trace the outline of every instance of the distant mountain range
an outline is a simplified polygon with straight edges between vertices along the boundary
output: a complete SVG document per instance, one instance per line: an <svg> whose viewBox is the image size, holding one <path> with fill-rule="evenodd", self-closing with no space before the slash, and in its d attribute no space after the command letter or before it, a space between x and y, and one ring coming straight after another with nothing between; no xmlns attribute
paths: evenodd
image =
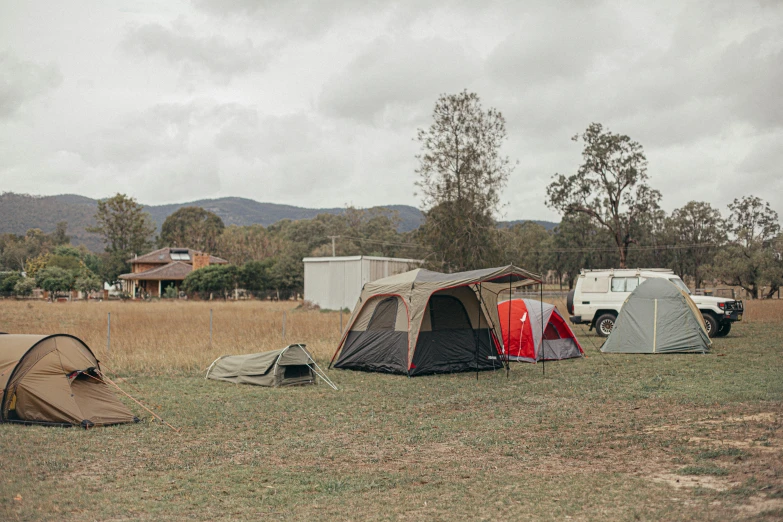
<svg viewBox="0 0 783 522"><path fill-rule="evenodd" d="M68 221L68 233L72 238L72 243L78 245L83 244L92 250L98 252L103 250L103 243L98 235L86 232L86 228L95 225L94 215L97 209L97 200L78 195L70 194L51 196L34 196L7 192L0 195L0 233L24 234L28 229L37 228L49 233L55 230L57 222ZM345 208L332 208L316 209L260 202L246 198L226 197L214 199L206 199L176 204L156 205L144 205L145 209L151 216L159 230L166 217L182 207L197 206L215 213L228 225L244 225L258 224L268 226L284 219L296 220L313 218L319 214L341 214ZM390 205L382 208L398 212L400 220L399 232L414 230L422 224L423 216L419 209L406 205ZM551 230L557 224L547 221L534 221ZM500 222L501 226L510 226L527 220Z"/></svg>

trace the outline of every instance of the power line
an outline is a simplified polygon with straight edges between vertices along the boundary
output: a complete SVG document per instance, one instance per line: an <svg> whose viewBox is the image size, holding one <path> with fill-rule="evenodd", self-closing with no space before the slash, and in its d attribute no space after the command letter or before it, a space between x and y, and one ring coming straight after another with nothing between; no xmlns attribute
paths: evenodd
<svg viewBox="0 0 783 522"><path fill-rule="evenodd" d="M709 248L722 246L720 244L714 243L697 243L699 244L649 245L639 245L633 244L629 245L629 251L671 250L680 250L694 248ZM533 253L569 253L592 252L615 252L618 248L616 245L611 247L594 247L560 248L531 249L526 251ZM348 236L337 236L341 238L382 245L407 247L414 248L424 248L423 245L412 243L403 243ZM327 236L331 238L334 236Z"/></svg>
<svg viewBox="0 0 783 522"><path fill-rule="evenodd" d="M412 243L403 243L375 240L364 238L355 237L347 236L336 236L345 239L357 240L359 241L377 244L396 246L412 247L419 248L423 248L423 245ZM327 237L332 237L331 235Z"/></svg>
<svg viewBox="0 0 783 522"><path fill-rule="evenodd" d="M702 243L700 244L686 244L664 245L629 245L629 251L634 250L677 250L695 248L706 248L722 246L715 243ZM597 252L601 251L612 252L617 251L618 247L614 246L615 247L573 248L547 249L530 250L530 252L552 252L556 253L579 252Z"/></svg>

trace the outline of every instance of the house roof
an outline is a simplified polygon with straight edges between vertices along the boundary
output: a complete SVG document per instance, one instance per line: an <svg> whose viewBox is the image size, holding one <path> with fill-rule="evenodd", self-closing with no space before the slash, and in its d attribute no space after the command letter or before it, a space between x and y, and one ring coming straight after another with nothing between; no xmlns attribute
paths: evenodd
<svg viewBox="0 0 783 522"><path fill-rule="evenodd" d="M139 273L120 274L119 278L125 280L184 280L187 275L193 270L192 265L182 261L174 261L174 262Z"/></svg>
<svg viewBox="0 0 783 522"><path fill-rule="evenodd" d="M129 260L128 261L132 264L144 263L145 264L167 264L176 261L183 261L187 263L191 263L195 254L203 254L203 252L187 248L178 248L166 247L148 253ZM226 264L229 262L224 259L210 255L210 264ZM181 259L183 254L187 254L187 259ZM175 256L173 259L172 252Z"/></svg>

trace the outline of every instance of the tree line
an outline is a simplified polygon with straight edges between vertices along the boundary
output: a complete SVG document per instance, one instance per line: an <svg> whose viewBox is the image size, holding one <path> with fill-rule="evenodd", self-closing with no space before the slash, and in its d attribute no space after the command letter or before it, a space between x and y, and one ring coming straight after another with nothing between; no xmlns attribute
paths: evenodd
<svg viewBox="0 0 783 522"><path fill-rule="evenodd" d="M118 194L99 203L95 218L97 225L89 230L103 236L105 251L97 255L82 247L70 247L66 222L59 223L54 233L48 234L33 228L25 235L5 234L0 237L0 292L4 295L29 295L36 286L56 294L79 290L87 292L100 289L104 282L117 283L121 274L131 272L130 261L137 255L142 255L156 248L171 247L190 248L220 257L228 261L229 265L214 265L191 273L184 282L182 289L189 294L228 296L239 287L258 297L288 298L303 293L303 257L333 255L331 237L335 237L334 254L339 256L356 255L398 256L404 248L393 244L410 242L410 234L398 234L399 221L396 214L382 209L364 210L348 208L340 215L322 214L312 219L295 221L284 220L272 225L226 226L218 215L198 207L183 207L166 218L157 237L151 217L134 198ZM171 288L165 296L174 297L178 294Z"/></svg>
<svg viewBox="0 0 783 522"><path fill-rule="evenodd" d="M692 201L668 214L660 206L662 195L649 185L648 165L642 144L593 122L572 140L582 145L582 164L571 174L554 173L546 191L546 205L562 214L560 224L550 232L533 221L502 228L495 219L502 211L503 192L516 164L501 152L507 136L505 117L496 108L484 109L477 94L465 91L438 97L429 127L418 130L417 189L425 219L420 229L400 234L397 214L379 209L367 211L348 207L342 215L323 214L309 220L284 220L272 225L226 226L219 216L201 207L183 207L167 217L157 238L151 218L134 199L122 194L98 202L95 227L88 230L102 235L106 251L97 255L68 245L67 223L60 223L51 235L34 228L23 235L5 234L0 237L0 292L24 294L32 285L57 291L95 288L102 281L117 282L119 275L130 271L129 260L156 247L186 247L216 255L230 263L192 272L184 282L185 292L226 296L240 287L257 296L289 297L303 292L303 257L312 256L372 255L421 259L426 267L449 272L512 264L540 273L570 289L582 268L669 267L696 288L715 282L744 288L752 298L773 296L783 283L783 239L777 214L766 201L751 195L740 197L728 205L726 216L708 202Z"/></svg>

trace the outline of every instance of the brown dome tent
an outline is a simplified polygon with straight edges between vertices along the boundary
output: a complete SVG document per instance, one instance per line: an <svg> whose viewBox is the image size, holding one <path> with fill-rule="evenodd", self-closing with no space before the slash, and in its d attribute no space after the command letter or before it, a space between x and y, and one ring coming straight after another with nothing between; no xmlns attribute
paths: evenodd
<svg viewBox="0 0 783 522"><path fill-rule="evenodd" d="M86 344L76 337L67 334L43 335L5 335L0 335L0 422L13 422L64 426L79 425L86 428L101 425L138 422L128 408L121 403L99 376L99 362Z"/></svg>

